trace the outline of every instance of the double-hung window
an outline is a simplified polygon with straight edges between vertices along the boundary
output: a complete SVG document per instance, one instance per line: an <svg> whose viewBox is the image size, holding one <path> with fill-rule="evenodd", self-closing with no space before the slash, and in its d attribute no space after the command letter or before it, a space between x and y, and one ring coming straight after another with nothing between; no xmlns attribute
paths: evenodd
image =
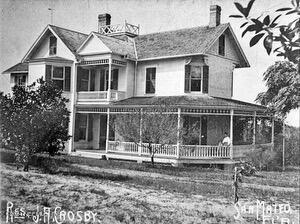
<svg viewBox="0 0 300 224"><path fill-rule="evenodd" d="M146 68L146 94L150 94L155 93L155 87L156 83L155 85L156 77L156 68L154 67L150 67L152 68Z"/></svg>
<svg viewBox="0 0 300 224"><path fill-rule="evenodd" d="M185 92L197 92L208 93L208 84L209 76L208 78L209 73L208 66L205 65L201 66L190 65L186 65L185 68Z"/></svg>
<svg viewBox="0 0 300 224"><path fill-rule="evenodd" d="M46 65L46 81L48 81L52 80L55 85L60 89L64 91L70 91L71 73L71 67L69 66L60 66Z"/></svg>

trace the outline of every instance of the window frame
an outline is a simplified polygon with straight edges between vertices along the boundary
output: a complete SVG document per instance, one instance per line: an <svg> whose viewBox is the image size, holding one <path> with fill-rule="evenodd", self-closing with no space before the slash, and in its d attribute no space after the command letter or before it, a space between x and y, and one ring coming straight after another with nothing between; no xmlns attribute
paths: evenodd
<svg viewBox="0 0 300 224"><path fill-rule="evenodd" d="M26 75L22 73L23 74L14 74L14 85L17 86L26 87L27 85L27 77ZM23 78L25 77L25 79L24 84L19 84L19 81ZM17 83L16 81L17 78Z"/></svg>
<svg viewBox="0 0 300 224"><path fill-rule="evenodd" d="M65 92L71 92L71 84L72 80L71 78L72 70L72 66L70 65L51 64L46 64L46 66L51 66L51 81L54 82L54 80L62 81L62 91ZM66 86L66 70L67 66L70 70L70 86L69 90L65 90L67 89ZM56 77L54 77L54 69L55 67L60 68L62 68L62 78Z"/></svg>
<svg viewBox="0 0 300 224"><path fill-rule="evenodd" d="M85 124L86 125L82 126L80 121L81 121L79 118L78 133L78 141L82 140L83 141L87 141L88 135L88 121L89 117L88 114L83 113L79 115L82 116L86 116L85 119ZM80 132L81 129L85 129L84 134L85 132L84 140L82 137L81 139Z"/></svg>
<svg viewBox="0 0 300 224"><path fill-rule="evenodd" d="M203 65L199 65L187 64L189 65L185 65L184 70L184 92L187 93L197 93L208 94L208 90L207 92L202 91L204 90L204 67L208 65L202 64ZM200 80L200 91L197 91L193 90L192 92L192 81L193 79L191 74L192 68L193 67L200 67L200 78L198 80ZM187 76L186 67L189 66L189 73L187 78ZM187 80L189 82L188 85L188 90L186 90L186 84ZM209 81L208 84L207 89L209 89ZM209 71L208 73L208 81L209 79ZM197 80L197 79L194 78L194 80ZM209 69L209 66L208 67Z"/></svg>
<svg viewBox="0 0 300 224"><path fill-rule="evenodd" d="M156 92L156 86L157 70L157 66L148 66L146 67L145 68L145 94L149 95L157 93ZM150 72L151 76L149 80L147 80L147 70L150 69L155 69L155 71L154 76L155 74L154 83L154 92L147 92L147 82L150 81L150 82L153 81L153 75L152 77L153 73L152 75ZM152 83L153 85L153 82Z"/></svg>

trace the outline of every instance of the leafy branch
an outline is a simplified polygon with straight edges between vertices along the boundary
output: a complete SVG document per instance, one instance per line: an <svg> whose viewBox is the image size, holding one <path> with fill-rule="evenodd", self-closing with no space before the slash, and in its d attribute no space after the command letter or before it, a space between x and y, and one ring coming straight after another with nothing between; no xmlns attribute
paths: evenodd
<svg viewBox="0 0 300 224"><path fill-rule="evenodd" d="M254 33L254 35L249 44L251 48L258 43L263 38L263 45L269 56L273 49L273 53L277 56L281 56L296 64L299 63L300 55L300 43L299 39L300 23L299 14L300 16L300 0L291 0L292 7L288 7L280 8L276 10L276 14L279 13L275 18L271 19L271 15L267 15L264 17L260 16L256 18L250 17L249 15L255 0L250 0L246 7L243 7L240 3L234 2L235 6L240 13L235 15L230 15L231 18L235 18L247 20L239 28L245 28L242 34L242 38L247 32ZM287 24L280 25L278 21L279 18L283 17L283 15L287 16L292 15L298 17ZM279 47L274 48L275 43L279 44Z"/></svg>

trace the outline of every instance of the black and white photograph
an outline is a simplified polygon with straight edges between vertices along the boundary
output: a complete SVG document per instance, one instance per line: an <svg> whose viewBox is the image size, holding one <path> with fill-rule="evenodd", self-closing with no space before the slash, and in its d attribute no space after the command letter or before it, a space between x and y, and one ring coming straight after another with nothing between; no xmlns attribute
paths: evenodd
<svg viewBox="0 0 300 224"><path fill-rule="evenodd" d="M300 0L1 0L0 43L0 206L1 223L6 224L181 224L251 223L256 224L300 224L300 108Z"/></svg>

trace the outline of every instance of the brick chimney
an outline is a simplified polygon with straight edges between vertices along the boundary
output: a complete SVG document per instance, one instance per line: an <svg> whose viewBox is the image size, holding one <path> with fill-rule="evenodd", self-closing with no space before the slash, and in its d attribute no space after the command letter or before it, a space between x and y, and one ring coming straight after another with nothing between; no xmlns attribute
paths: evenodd
<svg viewBox="0 0 300 224"><path fill-rule="evenodd" d="M217 5L211 5L210 8L210 12L209 27L216 27L216 26L220 25L221 15L221 7Z"/></svg>
<svg viewBox="0 0 300 224"><path fill-rule="evenodd" d="M111 15L106 13L104 14L99 14L98 17L98 28L101 27L109 25L111 25Z"/></svg>

